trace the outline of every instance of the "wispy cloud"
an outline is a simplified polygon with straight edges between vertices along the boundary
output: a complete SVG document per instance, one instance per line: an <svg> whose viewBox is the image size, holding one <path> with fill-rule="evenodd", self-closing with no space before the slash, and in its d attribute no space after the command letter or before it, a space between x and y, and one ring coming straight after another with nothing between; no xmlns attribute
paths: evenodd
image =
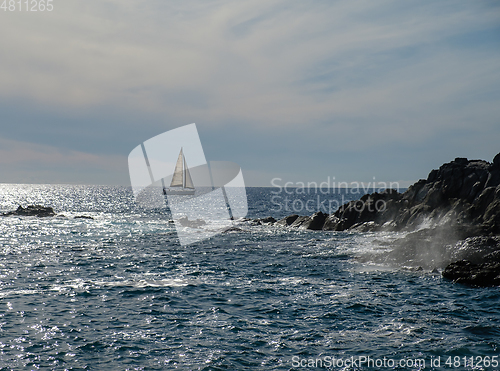
<svg viewBox="0 0 500 371"><path fill-rule="evenodd" d="M88 112L107 110L110 121L88 120L88 132L117 132L128 146L136 137L142 124L145 132L157 134L162 126L150 123L155 119L169 121L164 129L195 121L217 134L213 148L226 142L224 131L241 124L240 134L251 128L256 138L266 136L269 140L259 140L260 153L246 153L247 164L255 170L273 171L271 165L258 162L277 146L283 149L285 158L303 157L319 148L331 156L347 152L398 150L398 146L419 148L424 155L430 145L447 132L450 140L443 148L441 156L445 160L463 144L462 137L468 137L470 149L456 155L490 156L497 150L493 138L500 134L498 126L500 89L500 7L491 2L441 1L324 1L310 2L277 0L244 2L216 1L177 2L120 0L59 1L51 14L6 13L1 15L0 33L11 36L0 39L0 97L22 107L22 103L46 107L44 115L65 116L86 116ZM69 124L64 129L67 141L40 135L45 144L64 147L78 141L82 129ZM303 148L301 155L279 143L283 130L293 134ZM12 126L9 120L3 133L4 137L19 138L22 125ZM134 130L123 115L145 116ZM98 152L109 151L111 142L88 145ZM61 129L47 124L44 130L57 131L56 138L61 136ZM116 152L123 156L123 146L116 144Z"/></svg>
<svg viewBox="0 0 500 371"><path fill-rule="evenodd" d="M22 179L31 179L41 183L80 183L86 180L90 183L99 182L99 178L104 183L117 181L117 174L126 170L127 158L115 155L99 155L71 150L66 150L50 146L26 142L9 140L0 137L0 182L22 182ZM96 173L100 175L95 179Z"/></svg>

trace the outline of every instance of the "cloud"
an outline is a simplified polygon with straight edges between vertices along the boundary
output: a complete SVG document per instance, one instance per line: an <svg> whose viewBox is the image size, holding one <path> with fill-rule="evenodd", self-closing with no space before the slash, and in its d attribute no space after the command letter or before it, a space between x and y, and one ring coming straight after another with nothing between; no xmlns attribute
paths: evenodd
<svg viewBox="0 0 500 371"><path fill-rule="evenodd" d="M439 58L440 51L426 50L426 45L437 45L448 37L480 28L499 20L499 12L479 13L472 4L465 8L437 5L427 2L422 5L396 6L397 2L387 1L377 4L367 1L306 4L299 2L211 2L209 7L201 3L174 8L155 2L144 4L134 1L90 1L81 4L71 1L62 3L50 14L37 15L11 14L1 26L3 32L9 30L13 36L2 40L2 69L0 90L3 95L28 95L39 101L54 105L94 106L104 103L162 112L189 108L215 118L246 115L284 125L298 114L300 119L312 113L319 115L347 114L358 108L360 99L353 99L353 95L379 92L384 85L379 79L406 76L407 70L424 63L415 78L447 64L447 60ZM395 97L391 91L386 91L379 99L365 95L363 102L384 103L383 98ZM463 65L473 67L479 60L468 58ZM491 63L498 61L498 53L490 53ZM431 66L420 54L425 54L433 61ZM341 93L348 93L346 98L338 99Z"/></svg>
<svg viewBox="0 0 500 371"><path fill-rule="evenodd" d="M464 151L473 156L489 158L498 150L493 138L498 137L500 65L500 7L488 2L423 1L407 2L393 1L271 1L233 2L225 0L182 2L119 0L58 1L52 13L11 12L1 19L0 32L10 36L0 39L0 98L11 106L0 113L1 135L12 140L28 140L63 150L75 149L83 153L126 156L131 148L149 137L180 125L197 122L201 132L214 132L206 145L223 158L220 148L227 148L227 141L236 141L245 152L241 155L254 172L270 173L279 171L263 160L273 155L297 162L309 162L318 152L326 158L348 154L358 160L346 160L351 167L363 167L363 157L404 151L423 158L429 154L430 147L440 145L439 160L449 160L450 154ZM228 133L244 136L244 140L227 137ZM400 171L405 165L402 161L393 171Z"/></svg>
<svg viewBox="0 0 500 371"><path fill-rule="evenodd" d="M35 179L40 183L78 183L86 180L92 184L100 178L104 183L116 181L116 173L126 169L127 159L123 157L114 155L99 156L94 154L70 150L62 150L55 147L26 142L9 140L0 137L0 175L5 176L0 182L22 182L22 179ZM96 172L100 176L95 178Z"/></svg>

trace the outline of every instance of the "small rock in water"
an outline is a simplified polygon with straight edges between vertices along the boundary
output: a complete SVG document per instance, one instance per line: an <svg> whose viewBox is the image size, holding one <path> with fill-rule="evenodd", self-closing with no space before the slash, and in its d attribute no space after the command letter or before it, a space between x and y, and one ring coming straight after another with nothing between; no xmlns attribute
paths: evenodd
<svg viewBox="0 0 500 371"><path fill-rule="evenodd" d="M80 215L79 216L75 216L74 219L87 219L94 220L94 218L90 216Z"/></svg>
<svg viewBox="0 0 500 371"><path fill-rule="evenodd" d="M19 206L16 211L12 211L7 213L4 213L3 216L28 216L47 217L51 217L56 215L52 207L47 207L39 205L30 205L25 208Z"/></svg>
<svg viewBox="0 0 500 371"><path fill-rule="evenodd" d="M240 232L244 231L240 228L236 227L230 227L221 232L223 233L236 232Z"/></svg>
<svg viewBox="0 0 500 371"><path fill-rule="evenodd" d="M266 218L261 218L252 220L251 223L253 225L268 225L276 223L276 219L272 217L268 217Z"/></svg>

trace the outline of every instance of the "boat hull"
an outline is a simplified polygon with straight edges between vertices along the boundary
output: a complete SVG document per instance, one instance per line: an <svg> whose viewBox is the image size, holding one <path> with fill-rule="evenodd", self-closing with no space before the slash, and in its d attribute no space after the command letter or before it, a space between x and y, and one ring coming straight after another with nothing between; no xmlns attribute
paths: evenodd
<svg viewBox="0 0 500 371"><path fill-rule="evenodd" d="M193 189L177 189L179 190L173 189L165 189L164 192L165 195L193 195L195 194L195 190Z"/></svg>

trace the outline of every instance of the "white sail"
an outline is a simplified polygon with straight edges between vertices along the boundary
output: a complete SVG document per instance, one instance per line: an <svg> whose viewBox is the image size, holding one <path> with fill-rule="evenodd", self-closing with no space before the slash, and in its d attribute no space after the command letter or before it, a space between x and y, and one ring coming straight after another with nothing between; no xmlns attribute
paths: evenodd
<svg viewBox="0 0 500 371"><path fill-rule="evenodd" d="M181 150L179 154L172 179L170 186L173 187L182 187L183 185L183 156L182 147Z"/></svg>
<svg viewBox="0 0 500 371"><path fill-rule="evenodd" d="M184 169L185 183L184 187L187 188L194 189L194 187L190 173L185 159L184 157Z"/></svg>

